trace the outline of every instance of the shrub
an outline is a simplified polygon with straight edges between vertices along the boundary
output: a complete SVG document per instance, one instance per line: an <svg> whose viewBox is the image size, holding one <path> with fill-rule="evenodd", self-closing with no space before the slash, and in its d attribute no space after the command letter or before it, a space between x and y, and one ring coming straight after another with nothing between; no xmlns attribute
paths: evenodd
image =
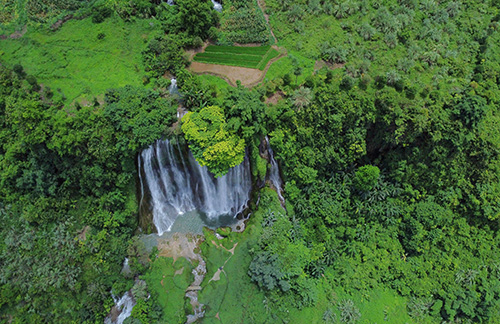
<svg viewBox="0 0 500 324"><path fill-rule="evenodd" d="M345 300L343 300L340 302L338 307L341 313L340 317L340 321L343 323L352 324L356 323L360 318L361 314L358 308L355 306L353 301L349 299Z"/></svg>
<svg viewBox="0 0 500 324"><path fill-rule="evenodd" d="M26 76L26 72L25 74L23 66L19 64L15 64L13 67L13 71L17 74L19 78L23 78Z"/></svg>
<svg viewBox="0 0 500 324"><path fill-rule="evenodd" d="M28 77L27 75L26 81L31 85L31 89L34 91L38 91L40 90L40 86L37 81L35 77L33 75L29 75Z"/></svg>
<svg viewBox="0 0 500 324"><path fill-rule="evenodd" d="M340 83L340 88L344 90L349 90L354 86L355 82L353 78L348 75L345 75Z"/></svg>
<svg viewBox="0 0 500 324"><path fill-rule="evenodd" d="M113 12L110 8L103 4L99 4L94 7L92 13L92 22L95 23L99 23L103 22L106 18L110 17Z"/></svg>
<svg viewBox="0 0 500 324"><path fill-rule="evenodd" d="M370 165L366 165L361 167L356 171L353 183L355 188L361 191L368 191L372 189L376 184L380 175L380 171L378 167Z"/></svg>
<svg viewBox="0 0 500 324"><path fill-rule="evenodd" d="M292 80L292 78L290 74L288 73L283 76L283 85L287 86L291 84Z"/></svg>

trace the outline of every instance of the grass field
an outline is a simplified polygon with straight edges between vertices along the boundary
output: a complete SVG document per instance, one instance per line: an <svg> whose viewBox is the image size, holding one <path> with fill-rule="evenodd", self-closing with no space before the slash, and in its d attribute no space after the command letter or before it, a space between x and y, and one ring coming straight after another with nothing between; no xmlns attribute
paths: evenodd
<svg viewBox="0 0 500 324"><path fill-rule="evenodd" d="M28 75L33 75L37 78L38 82L50 87L54 92L60 94L63 102L67 105L78 99L79 101L101 95L108 89L128 85L141 86L144 74L141 53L155 27L150 25L149 21L141 20L131 23L127 23L116 17L112 17L99 24L93 24L90 19L68 21L57 32L29 28L27 33L21 39L9 39L0 41L0 62L9 66L16 64L21 64Z"/></svg>
<svg viewBox="0 0 500 324"><path fill-rule="evenodd" d="M194 58L194 61L206 63L244 67L264 70L268 62L273 58L278 56L279 52L270 46L250 47L222 46L217 46L211 45L206 48L205 52L196 54Z"/></svg>
<svg viewBox="0 0 500 324"><path fill-rule="evenodd" d="M158 296L158 302L163 309L164 321L167 323L183 323L186 317L184 308L185 300L185 290L189 287L193 280L193 276L191 272L193 268L192 264L184 258L180 258L174 263L172 258L160 257L154 260L148 273L142 277L147 283L148 288Z"/></svg>
<svg viewBox="0 0 500 324"><path fill-rule="evenodd" d="M278 78L282 78L287 73L293 76L293 82L296 82L293 72L294 66L291 57L295 57L299 65L302 69L302 73L298 77L297 81L299 84L305 81L306 77L314 73L315 60L302 56L300 52L292 50L288 50L288 55L280 59L272 64L266 73L265 80L273 80Z"/></svg>

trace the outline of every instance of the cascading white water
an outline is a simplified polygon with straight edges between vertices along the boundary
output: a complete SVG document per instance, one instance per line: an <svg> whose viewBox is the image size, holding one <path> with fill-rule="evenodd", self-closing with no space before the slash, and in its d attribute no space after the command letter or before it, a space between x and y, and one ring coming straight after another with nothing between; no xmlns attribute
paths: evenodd
<svg viewBox="0 0 500 324"><path fill-rule="evenodd" d="M195 322L204 317L205 312L204 308L204 304L201 304L198 300L198 291L194 290L191 290L186 292L185 296L189 298L193 307L194 314L188 314L186 324L191 324ZM206 274L206 264L202 257L198 254L196 254L196 258L199 262L197 267L191 271L194 276L194 280L191 286L201 286Z"/></svg>
<svg viewBox="0 0 500 324"><path fill-rule="evenodd" d="M139 211L142 207L144 195L144 185L142 177L141 166L141 159L139 154L138 156L138 172L140 181L141 197L139 203Z"/></svg>
<svg viewBox="0 0 500 324"><path fill-rule="evenodd" d="M216 179L205 167L201 167L196 161L190 151L184 155L179 144L174 146L167 140L157 142L141 153L142 167L151 198L151 205L154 223L159 235L170 230L177 217L191 210L197 210L205 214L208 218L213 219L223 215L235 216L245 209L249 200L251 188L251 176L249 162L247 156L241 164L229 170L225 176Z"/></svg>
<svg viewBox="0 0 500 324"><path fill-rule="evenodd" d="M172 78L171 81L171 83L168 89L170 94L179 94L176 78Z"/></svg>
<svg viewBox="0 0 500 324"><path fill-rule="evenodd" d="M222 12L222 7L221 3L218 2L214 0L211 0L211 3L212 1L214 7L213 7L216 11L221 12Z"/></svg>
<svg viewBox="0 0 500 324"><path fill-rule="evenodd" d="M281 202L284 203L285 199L282 195L282 180L279 171L279 167L275 159L274 158L274 153L272 150L270 145L268 136L266 136L265 139L268 151L270 163L271 165L269 173L269 180L271 183L275 188L278 194L278 196Z"/></svg>
<svg viewBox="0 0 500 324"><path fill-rule="evenodd" d="M133 308L136 303L130 291L128 291L118 300L113 294L112 297L115 302L115 306L120 312L114 321L109 316L105 320L105 324L122 324L132 313Z"/></svg>

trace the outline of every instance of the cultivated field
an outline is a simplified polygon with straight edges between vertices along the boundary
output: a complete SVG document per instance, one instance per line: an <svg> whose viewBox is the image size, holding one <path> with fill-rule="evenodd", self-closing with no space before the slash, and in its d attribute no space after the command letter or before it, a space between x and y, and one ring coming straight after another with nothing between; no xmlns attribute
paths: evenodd
<svg viewBox="0 0 500 324"><path fill-rule="evenodd" d="M195 55L193 60L197 62L226 65L243 67L264 70L268 62L273 58L278 56L279 52L270 46L248 47L224 46L216 46L212 45L207 47L203 53L199 53Z"/></svg>

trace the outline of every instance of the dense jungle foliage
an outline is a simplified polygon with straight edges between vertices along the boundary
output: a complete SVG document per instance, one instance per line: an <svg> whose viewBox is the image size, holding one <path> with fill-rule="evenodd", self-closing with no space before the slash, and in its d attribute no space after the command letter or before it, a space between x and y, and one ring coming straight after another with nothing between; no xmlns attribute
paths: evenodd
<svg viewBox="0 0 500 324"><path fill-rule="evenodd" d="M255 1L227 1L221 14L214 11L210 1L178 0L175 5L151 1L6 1L0 12L1 31L7 39L0 39L0 218L0 321L18 323L101 323L113 304L110 291L117 296L131 288L138 302L128 323L184 322L191 309L178 299L191 279L188 274L176 280L169 298L155 282L163 273L168 276L189 263L171 263L148 252L137 237L136 154L162 136L175 136L186 139L198 160L219 176L240 160L248 147L255 177L263 180L267 162L257 153L264 136L268 135L285 182L285 210L268 187L259 191L261 199L244 233L222 233L228 249L237 241L240 249L232 256L209 245L214 233L206 232L207 240L201 247L210 277L224 260L226 272L219 282L203 282L200 299L206 306L205 323L215 322L216 316L229 322L258 323L369 323L387 321L391 323L498 323L500 319L500 110L500 5L499 1L369 0L329 1L266 0L265 5L272 30L289 55L270 66L263 83L250 90L238 85L235 89L190 72L184 50L199 47L205 42L269 42L269 28ZM85 83L80 91L71 90L86 63L91 62L94 42L102 55L128 52L126 60L117 63L118 75L95 69L95 75L109 74L110 83ZM176 115L179 101L168 94L166 73L175 75L182 95L181 104L190 111L178 125ZM77 30L92 36L78 47L78 55L57 45ZM56 75L39 68L46 62L64 67ZM120 274L124 257L130 258L131 273ZM31 63L51 52L54 58ZM250 21L254 28L239 28ZM18 38L26 24L28 32ZM44 41L54 35L59 41ZM56 24L70 15L72 20Z"/></svg>

